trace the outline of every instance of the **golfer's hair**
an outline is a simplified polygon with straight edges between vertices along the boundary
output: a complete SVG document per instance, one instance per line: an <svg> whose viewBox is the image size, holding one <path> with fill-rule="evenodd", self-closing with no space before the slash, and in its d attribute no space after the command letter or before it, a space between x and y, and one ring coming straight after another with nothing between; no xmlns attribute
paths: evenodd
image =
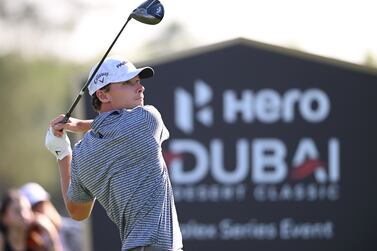
<svg viewBox="0 0 377 251"><path fill-rule="evenodd" d="M98 98L95 92L91 97L91 101L92 107L96 112L100 111L102 103ZM99 90L103 90L104 92L108 92L110 89L110 85L107 85L103 87Z"/></svg>

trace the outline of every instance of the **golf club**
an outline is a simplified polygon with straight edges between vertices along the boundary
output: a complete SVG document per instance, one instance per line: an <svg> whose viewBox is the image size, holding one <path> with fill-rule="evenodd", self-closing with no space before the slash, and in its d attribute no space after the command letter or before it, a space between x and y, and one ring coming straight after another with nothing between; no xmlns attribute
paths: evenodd
<svg viewBox="0 0 377 251"><path fill-rule="evenodd" d="M134 10L132 12L123 26L100 61L90 77L85 84L81 89L78 95L69 109L61 123L67 123L71 115L84 93L88 86L103 63L109 53L122 32L130 20L134 19L142 23L152 25L158 24L162 19L164 15L164 9L162 5L159 0L147 0Z"/></svg>

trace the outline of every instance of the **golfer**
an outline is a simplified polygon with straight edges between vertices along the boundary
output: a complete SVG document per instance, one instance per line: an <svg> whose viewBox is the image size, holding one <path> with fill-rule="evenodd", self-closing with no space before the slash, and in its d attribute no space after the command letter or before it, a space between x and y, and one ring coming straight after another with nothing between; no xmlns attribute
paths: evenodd
<svg viewBox="0 0 377 251"><path fill-rule="evenodd" d="M169 133L158 110L154 106L144 105L144 87L141 83L141 79L154 76L153 68L147 67L137 69L131 62L119 56L112 56L105 60L88 87L89 93L92 97L92 105L99 114L94 120L84 120L72 118L65 124L58 123L63 119L64 115L59 116L51 121L46 137L46 147L57 157L60 173L62 193L66 207L71 217L76 220L83 220L90 216L95 200L99 202L105 209L108 215L119 229L122 245L122 250L143 250L147 251L182 250L182 238L173 197L172 188L161 150L161 143L169 137ZM85 132L83 139L71 151L70 142L65 131L80 132ZM94 71L95 65L89 75Z"/></svg>

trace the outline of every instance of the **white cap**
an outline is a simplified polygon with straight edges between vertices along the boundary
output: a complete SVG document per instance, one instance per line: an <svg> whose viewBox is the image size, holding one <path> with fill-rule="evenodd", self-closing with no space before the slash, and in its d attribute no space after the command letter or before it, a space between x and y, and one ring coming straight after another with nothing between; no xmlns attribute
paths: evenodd
<svg viewBox="0 0 377 251"><path fill-rule="evenodd" d="M126 59L120 56L112 56L105 59L103 63L88 86L89 94L92 95L98 90L107 85L111 83L123 82L131 79L139 75L140 78L148 78L153 76L155 71L150 67L137 68L130 62ZM96 64L91 70L88 79L89 79L96 68L98 64Z"/></svg>
<svg viewBox="0 0 377 251"><path fill-rule="evenodd" d="M37 203L44 201L49 201L50 197L49 195L43 187L36 183L28 183L24 185L20 188L20 190L21 194L25 196L29 201L32 206L33 206Z"/></svg>

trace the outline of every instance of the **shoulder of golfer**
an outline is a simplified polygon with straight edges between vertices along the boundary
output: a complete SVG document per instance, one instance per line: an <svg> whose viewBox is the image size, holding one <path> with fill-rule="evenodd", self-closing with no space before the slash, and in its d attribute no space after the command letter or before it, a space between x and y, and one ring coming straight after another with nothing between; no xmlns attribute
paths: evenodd
<svg viewBox="0 0 377 251"><path fill-rule="evenodd" d="M136 112L140 115L139 119L144 120L145 120L150 124L153 126L153 125L160 124L164 124L161 114L157 108L152 105L143 105L145 106L135 108L138 110Z"/></svg>
<svg viewBox="0 0 377 251"><path fill-rule="evenodd" d="M163 122L161 114L157 108L152 105L142 105L144 106L139 106L130 109L126 108L101 113L90 123L91 129L95 129L99 126L107 126L113 122L121 120L125 123L138 125L141 122L146 120L148 122L153 124ZM113 114L118 114L122 116L116 116L114 119ZM103 123L108 120L109 122Z"/></svg>
<svg viewBox="0 0 377 251"><path fill-rule="evenodd" d="M170 135L168 130L165 125L163 120L161 114L157 108L152 105L147 105L143 106L144 110L150 115L147 117L152 117L152 123L151 120L147 118L150 124L151 122L152 127L158 130L158 134L159 136L160 142L162 142L168 139ZM160 132L157 128L159 127L161 131Z"/></svg>
<svg viewBox="0 0 377 251"><path fill-rule="evenodd" d="M156 116L156 118L161 119L162 119L162 117L158 109L152 105L146 105L142 107L153 116Z"/></svg>
<svg viewBox="0 0 377 251"><path fill-rule="evenodd" d="M145 105L143 106L138 106L134 108L130 109L124 108L125 109L114 110L107 112L102 113L97 116L91 124L91 128L95 133L98 130L102 130L108 126L113 123L120 123L124 124L128 126L133 126L134 129L146 123L153 127L158 124L163 124L162 116L161 115L157 108L152 105ZM120 116L111 116L117 114Z"/></svg>
<svg viewBox="0 0 377 251"><path fill-rule="evenodd" d="M65 115L61 114L55 118L50 122L50 125L53 130L53 134L56 136L62 136L63 134L62 129L72 132L77 133L84 133L91 129L91 124L94 120L86 120L74 118L71 117L65 124L60 123L63 119Z"/></svg>

